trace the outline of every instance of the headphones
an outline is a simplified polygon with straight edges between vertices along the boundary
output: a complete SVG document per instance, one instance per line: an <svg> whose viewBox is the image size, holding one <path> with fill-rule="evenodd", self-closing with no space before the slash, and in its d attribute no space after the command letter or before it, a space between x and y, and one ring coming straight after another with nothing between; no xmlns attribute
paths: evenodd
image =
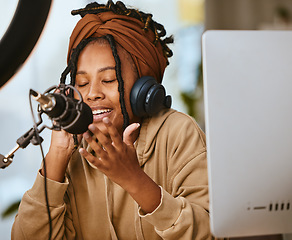
<svg viewBox="0 0 292 240"><path fill-rule="evenodd" d="M171 107L172 100L170 95L166 96L166 92L164 87L156 81L154 77L148 76L143 76L136 81L133 86L130 93L130 101L132 109L134 115L139 117L154 116L158 114L162 109Z"/></svg>

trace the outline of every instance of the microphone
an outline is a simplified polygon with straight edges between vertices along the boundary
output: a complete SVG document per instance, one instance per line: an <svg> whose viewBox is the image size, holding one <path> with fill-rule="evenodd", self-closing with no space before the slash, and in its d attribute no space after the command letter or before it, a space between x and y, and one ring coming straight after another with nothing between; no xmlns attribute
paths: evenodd
<svg viewBox="0 0 292 240"><path fill-rule="evenodd" d="M52 121L54 126L58 125L63 129L69 133L74 134L81 134L87 131L89 126L93 121L93 116L91 108L87 104L83 102L80 94L79 93L80 100L75 99L71 97L65 95L62 91L58 92L43 94L37 92L31 89L30 92L34 100L40 103L40 107L43 112L47 114ZM72 88L77 91L74 87L70 87Z"/></svg>

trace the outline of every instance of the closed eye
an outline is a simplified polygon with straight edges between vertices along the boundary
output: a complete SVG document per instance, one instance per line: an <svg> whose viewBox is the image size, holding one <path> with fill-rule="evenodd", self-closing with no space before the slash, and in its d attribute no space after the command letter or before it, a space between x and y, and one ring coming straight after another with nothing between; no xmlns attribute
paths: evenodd
<svg viewBox="0 0 292 240"><path fill-rule="evenodd" d="M111 79L113 80L103 80L104 83L112 83L116 81L116 79Z"/></svg>
<svg viewBox="0 0 292 240"><path fill-rule="evenodd" d="M76 84L76 86L80 88L85 86L89 83L83 83L79 84Z"/></svg>

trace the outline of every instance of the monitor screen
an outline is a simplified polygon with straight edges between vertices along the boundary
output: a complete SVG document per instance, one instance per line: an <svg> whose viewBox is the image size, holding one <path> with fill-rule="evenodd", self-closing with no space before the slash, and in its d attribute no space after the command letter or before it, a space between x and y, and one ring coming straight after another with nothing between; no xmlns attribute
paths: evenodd
<svg viewBox="0 0 292 240"><path fill-rule="evenodd" d="M214 235L218 237L230 237L264 235L292 232L292 31L236 31L212 30L205 32L202 39L205 110L208 168L210 191L210 208L211 228Z"/></svg>

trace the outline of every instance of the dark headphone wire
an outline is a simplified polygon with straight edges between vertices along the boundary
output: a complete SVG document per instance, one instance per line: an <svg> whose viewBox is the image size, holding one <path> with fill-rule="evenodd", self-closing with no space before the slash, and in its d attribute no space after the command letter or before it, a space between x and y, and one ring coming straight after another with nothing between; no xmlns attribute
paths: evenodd
<svg viewBox="0 0 292 240"><path fill-rule="evenodd" d="M29 101L31 113L33 120L34 126L33 126L37 142L39 143L42 157L43 168L44 170L44 184L45 196L47 212L48 216L49 224L49 235L48 239L51 240L52 232L52 224L51 215L49 207L48 193L47 190L47 178L46 163L42 145L40 136L37 128L37 124L34 116L32 104L31 97L31 92L29 95Z"/></svg>

